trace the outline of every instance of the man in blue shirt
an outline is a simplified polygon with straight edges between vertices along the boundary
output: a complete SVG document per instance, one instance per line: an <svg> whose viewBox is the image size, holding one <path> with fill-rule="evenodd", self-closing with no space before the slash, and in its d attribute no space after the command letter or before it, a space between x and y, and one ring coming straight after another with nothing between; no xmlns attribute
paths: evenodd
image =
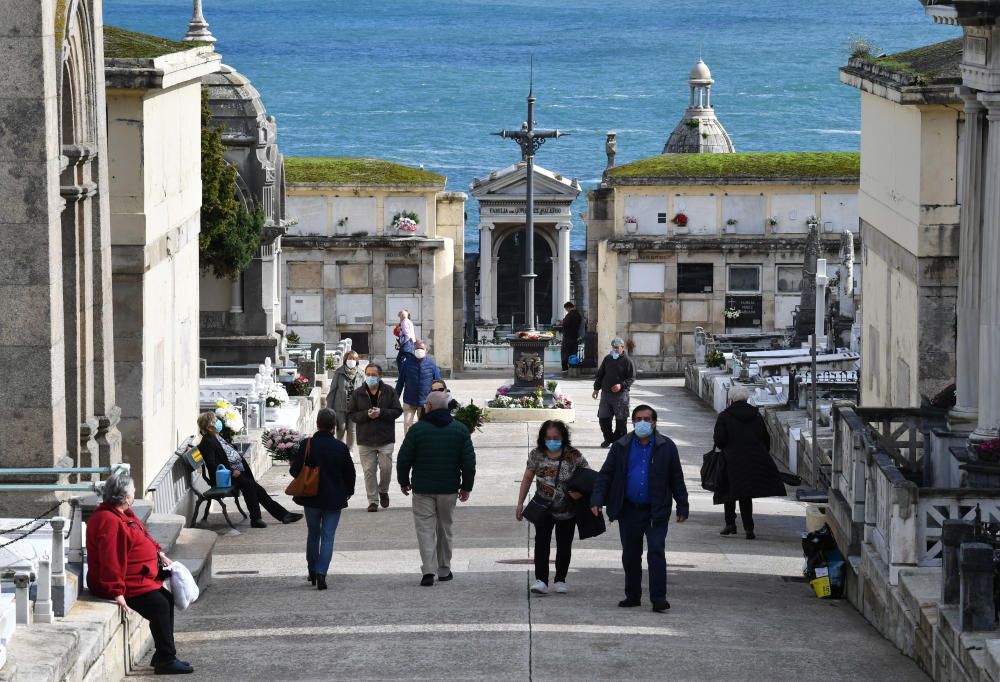
<svg viewBox="0 0 1000 682"><path fill-rule="evenodd" d="M619 602L619 607L632 607L641 605L642 579L642 556L644 540L648 546L647 558L649 577L649 588L653 611L663 612L671 608L666 596L665 540L673 501L677 501L677 523L685 522L689 512L688 497L677 449L673 441L656 431L657 412L649 405L640 405L632 411L633 432L614 442L602 467L592 495L592 512L598 516L600 507L606 506L609 518L618 522L622 549L622 560L626 580L625 599Z"/></svg>

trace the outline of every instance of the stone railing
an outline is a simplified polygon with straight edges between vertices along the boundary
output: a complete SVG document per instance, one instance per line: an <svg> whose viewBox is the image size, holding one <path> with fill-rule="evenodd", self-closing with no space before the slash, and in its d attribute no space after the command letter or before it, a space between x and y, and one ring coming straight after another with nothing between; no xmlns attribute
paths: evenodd
<svg viewBox="0 0 1000 682"><path fill-rule="evenodd" d="M951 522L973 522L978 507L985 522L1000 523L1000 490L984 489L934 489L922 488L919 492L917 537L918 562L920 566L942 566L943 549L942 536L944 527Z"/></svg>
<svg viewBox="0 0 1000 682"><path fill-rule="evenodd" d="M501 369L508 370L513 367L513 349L509 344L503 344L480 343L478 344L464 344L464 360L466 369ZM554 340L545 350L544 363L548 369L558 368L561 362L560 347Z"/></svg>

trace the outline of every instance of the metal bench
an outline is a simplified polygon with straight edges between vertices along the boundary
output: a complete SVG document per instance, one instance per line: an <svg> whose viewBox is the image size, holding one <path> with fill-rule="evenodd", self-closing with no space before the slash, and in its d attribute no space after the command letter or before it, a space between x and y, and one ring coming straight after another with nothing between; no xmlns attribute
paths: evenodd
<svg viewBox="0 0 1000 682"><path fill-rule="evenodd" d="M182 457L192 474L191 483L191 491L197 499L191 521L191 527L196 526L199 511L203 503L207 504L201 521L205 523L213 501L218 502L222 509L222 513L227 523L232 529L236 529L228 514L225 498L232 497L236 507L245 520L249 516L240 505L240 490L235 486L221 487L213 486L206 470L204 459L197 447L192 445L184 450ZM196 475L200 471L202 480L207 487L203 490L199 489Z"/></svg>

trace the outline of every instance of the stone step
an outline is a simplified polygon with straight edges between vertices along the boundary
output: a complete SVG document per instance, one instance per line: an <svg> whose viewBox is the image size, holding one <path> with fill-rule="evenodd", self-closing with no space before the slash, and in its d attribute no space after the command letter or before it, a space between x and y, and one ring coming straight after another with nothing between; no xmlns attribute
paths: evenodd
<svg viewBox="0 0 1000 682"><path fill-rule="evenodd" d="M153 513L148 518L145 524L150 534L157 543L162 547L164 552L169 556L176 542L186 523L185 517L180 515Z"/></svg>
<svg viewBox="0 0 1000 682"><path fill-rule="evenodd" d="M191 528L185 528L180 533L169 556L173 560L180 561L190 570L201 590L207 589L212 581L212 554L219 535L213 531Z"/></svg>

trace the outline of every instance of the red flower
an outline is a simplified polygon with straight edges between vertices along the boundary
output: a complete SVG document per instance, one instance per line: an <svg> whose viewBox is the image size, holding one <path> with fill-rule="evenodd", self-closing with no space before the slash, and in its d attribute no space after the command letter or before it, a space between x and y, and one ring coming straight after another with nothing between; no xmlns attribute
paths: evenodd
<svg viewBox="0 0 1000 682"><path fill-rule="evenodd" d="M688 222L688 217L683 213L677 213L672 220L673 223L680 227L686 226Z"/></svg>

